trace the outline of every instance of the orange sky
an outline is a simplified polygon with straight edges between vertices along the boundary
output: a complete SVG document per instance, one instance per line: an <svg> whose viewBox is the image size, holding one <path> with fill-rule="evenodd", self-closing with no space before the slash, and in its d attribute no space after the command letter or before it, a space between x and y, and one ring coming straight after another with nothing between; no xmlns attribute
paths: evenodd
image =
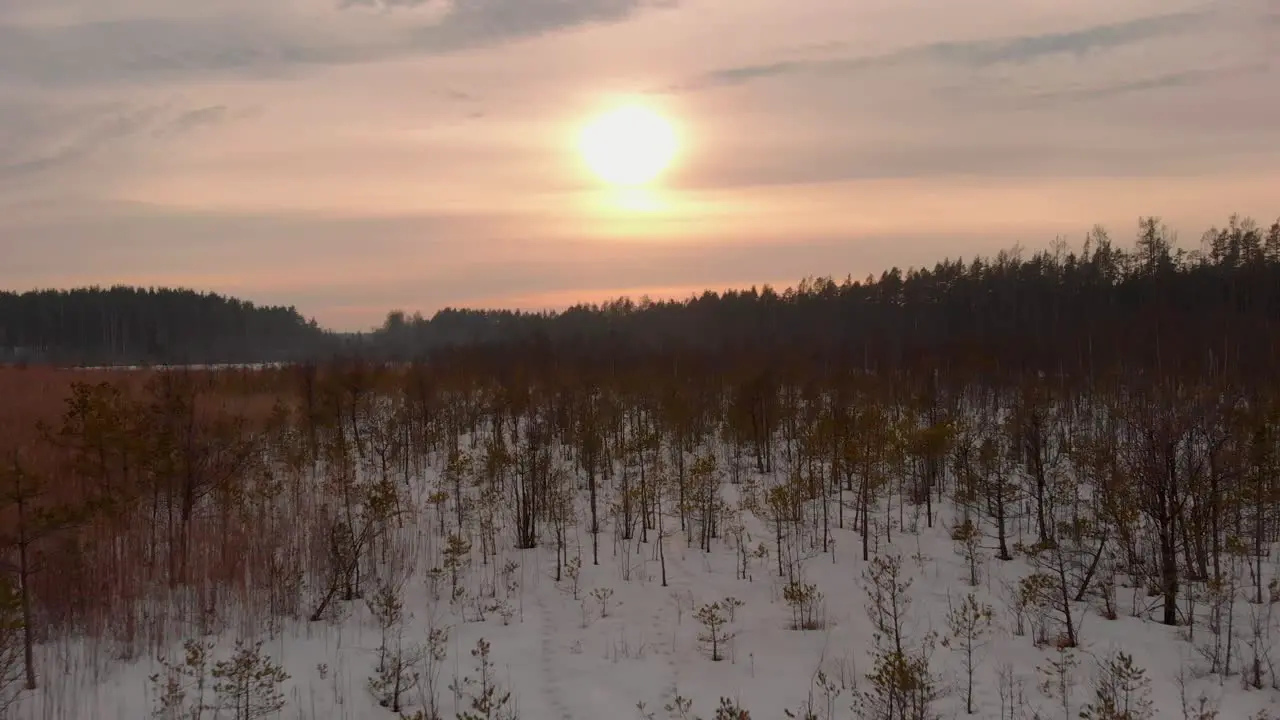
<svg viewBox="0 0 1280 720"><path fill-rule="evenodd" d="M1272 222L1280 179L1280 98L1265 88L1279 86L1280 11L1272 0L1076 2L977 0L300 0L175 3L170 0L62 0L34 3L0 1L0 288L118 283L189 285L297 307L333 328L354 329L378 324L391 307L429 314L444 305L552 307L622 295L684 296L702 288L789 283L807 275L854 275L1012 246L1043 247L1059 234L1077 240L1096 222L1127 243L1141 214L1160 214L1194 248L1201 232L1236 211ZM587 119L627 98L638 98L675 122L683 152L642 203L629 202L590 177L574 151L575 134Z"/></svg>

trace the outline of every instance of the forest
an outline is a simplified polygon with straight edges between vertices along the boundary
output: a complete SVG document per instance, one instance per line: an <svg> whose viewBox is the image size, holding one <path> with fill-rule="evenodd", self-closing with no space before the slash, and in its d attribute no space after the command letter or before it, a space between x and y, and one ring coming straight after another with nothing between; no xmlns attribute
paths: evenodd
<svg viewBox="0 0 1280 720"><path fill-rule="evenodd" d="M861 281L814 277L782 291L768 287L705 293L682 301L621 298L605 304L580 304L557 313L444 308L429 317L392 310L381 327L365 333L340 334L326 331L291 308L267 307L191 290L95 289L0 294L0 352L13 356L16 348L47 363L70 365L260 363L330 359L336 355L399 362L426 359L438 350L481 346L554 344L558 352L625 358L676 351L706 358L721 355L794 353L872 368L939 362L968 373L989 360L1070 375L1099 374L1119 364L1154 363L1160 353L1175 362L1191 362L1187 372L1267 373L1267 326L1280 307L1280 221L1265 228L1237 216L1203 234L1197 248L1185 250L1157 217L1141 218L1135 243L1127 250L1099 226L1088 232L1079 248L1061 241L1032 254L1016 248L991 258L947 259L930 268L890 269Z"/></svg>
<svg viewBox="0 0 1280 720"><path fill-rule="evenodd" d="M262 306L214 294L181 289L117 287L93 287L70 290L44 290L19 293L0 291L0 363L20 364L25 363L73 365L216 364L290 361L313 357L333 347L333 339L291 307Z"/></svg>
<svg viewBox="0 0 1280 720"><path fill-rule="evenodd" d="M1095 227L1083 243L881 274L862 282L809 279L792 289L712 292L681 302L626 299L549 314L445 310L428 319L392 311L381 328L339 343L293 311L119 288L93 321L100 291L0 299L7 342L109 360L151 350L192 301L239 308L213 318L208 341L186 336L191 359L283 363L261 367L73 369L38 363L0 369L0 717L567 719L605 716L913 720L970 715L993 718L1263 718L1280 696L1274 641L1280 619L1280 374L1280 227L1233 217L1184 251L1157 218L1143 218L1129 248ZM293 330L262 346L273 327Z"/></svg>

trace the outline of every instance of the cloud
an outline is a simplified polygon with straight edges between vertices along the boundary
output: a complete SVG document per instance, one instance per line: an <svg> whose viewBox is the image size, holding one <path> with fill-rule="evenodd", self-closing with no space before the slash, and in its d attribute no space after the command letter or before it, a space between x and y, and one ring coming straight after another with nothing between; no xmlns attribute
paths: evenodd
<svg viewBox="0 0 1280 720"><path fill-rule="evenodd" d="M1183 12L1153 16L1122 22L1099 25L1072 31L971 42L951 42L928 45L902 54L898 60L909 60L918 57L945 63L981 67L1002 63L1018 64L1053 55L1068 55L1079 56L1096 51L1112 49L1150 39L1182 34L1201 25L1208 16L1207 12Z"/></svg>
<svg viewBox="0 0 1280 720"><path fill-rule="evenodd" d="M669 88L677 93L741 85L761 80L800 73L848 75L922 64L931 64L954 68L981 69L1003 64L1020 65L1052 56L1082 56L1157 38L1181 35L1199 27L1211 16L1208 12L1201 11L1164 14L1120 22L1095 25L1068 31L1009 37L964 41L931 42L873 55L842 55L832 58L785 60L715 69Z"/></svg>
<svg viewBox="0 0 1280 720"><path fill-rule="evenodd" d="M171 137L237 119L251 117L258 111L254 108L236 111L222 104L186 110L176 109L173 100L153 105L131 106L124 103L91 104L69 109L46 108L39 106L0 106L5 115L0 124L6 139L0 143L0 176L28 173L56 167L94 154L126 140L148 134L157 138Z"/></svg>
<svg viewBox="0 0 1280 720"><path fill-rule="evenodd" d="M1026 104L1050 104L1107 99L1134 93L1173 88L1190 88L1221 80L1270 72L1270 65L1263 63L1246 63L1217 68L1196 69L1159 74L1141 79L1031 93L1026 98Z"/></svg>
<svg viewBox="0 0 1280 720"><path fill-rule="evenodd" d="M170 118L158 123L151 133L156 138L170 138L205 129L224 125L233 122L258 117L265 109L260 106L248 106L235 108L222 104L202 107L180 112Z"/></svg>
<svg viewBox="0 0 1280 720"><path fill-rule="evenodd" d="M343 9L360 7L378 9L386 11L408 8L421 8L428 5L443 5L442 0L340 0L338 6Z"/></svg>
<svg viewBox="0 0 1280 720"><path fill-rule="evenodd" d="M0 179L19 177L52 169L80 160L120 140L140 133L152 125L165 110L161 105L129 109L111 107L71 114L47 113L32 113L9 126L8 141L0 145Z"/></svg>
<svg viewBox="0 0 1280 720"><path fill-rule="evenodd" d="M679 188L778 187L882 178L937 178L1172 177L1239 172L1264 173L1275 161L1280 102L1256 89L1276 84L1275 29L1258 26L1260 2L1241 0L1112 22L1073 20L1073 25L1050 26L1042 32L958 39L965 31L925 28L911 41L885 39L885 51L856 53L857 44L816 43L749 63L725 64L676 84L674 103L717 107L722 117L700 132L699 142L712 146L671 179ZM760 110L766 105L786 108L785 114ZM702 92L731 87L734 92Z"/></svg>
<svg viewBox="0 0 1280 720"><path fill-rule="evenodd" d="M31 86L85 86L107 83L159 81L246 71L274 74L299 65L339 61L348 56L356 59L357 48L337 44L323 45L308 43L288 32L244 17L196 18L133 17L125 19L36 27L0 26L0 80Z"/></svg>
<svg viewBox="0 0 1280 720"><path fill-rule="evenodd" d="M137 82L223 75L276 78L316 67L376 61L417 54L440 54L490 46L589 24L622 21L645 9L671 7L671 0L451 0L444 13L386 12L395 9L423 9L439 7L442 0L346 0L338 4L320 5L314 0L298 4L308 11L287 13L283 6L229 2L224 12L189 14L128 14L102 19L48 23L7 22L0 5L0 82L27 86L83 86L108 82ZM356 22L349 15L357 7L385 11ZM109 5L123 1L103 0Z"/></svg>
<svg viewBox="0 0 1280 720"><path fill-rule="evenodd" d="M558 30L584 25L618 22L627 19L640 10L658 7L671 7L672 3L649 0L453 0L452 10L438 23L419 28L412 33L409 50L424 52L445 52L486 47L502 42L539 36Z"/></svg>
<svg viewBox="0 0 1280 720"><path fill-rule="evenodd" d="M203 126L219 124L227 118L228 108L224 105L214 105L184 112L169 122L168 128L179 132L192 130Z"/></svg>

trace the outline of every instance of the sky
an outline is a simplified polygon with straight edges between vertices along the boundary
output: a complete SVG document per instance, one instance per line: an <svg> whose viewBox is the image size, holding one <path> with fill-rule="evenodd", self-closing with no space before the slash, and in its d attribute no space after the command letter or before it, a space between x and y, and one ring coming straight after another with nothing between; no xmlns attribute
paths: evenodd
<svg viewBox="0 0 1280 720"><path fill-rule="evenodd" d="M123 284L195 287L290 306L334 329L377 326L391 308L430 313L445 306L544 308L630 296L683 297L700 289L793 284L804 276L864 277L890 266L916 266L1013 247L1039 249L1061 237L1076 244L1097 223L1128 244L1142 215L1158 215L1193 249L1203 231L1238 212L1269 225L1280 208L1280 0L466 0L0 0L0 289ZM673 123L681 146L674 165L649 188L627 191L601 185L576 152L577 135L588 120L623 103L641 103Z"/></svg>

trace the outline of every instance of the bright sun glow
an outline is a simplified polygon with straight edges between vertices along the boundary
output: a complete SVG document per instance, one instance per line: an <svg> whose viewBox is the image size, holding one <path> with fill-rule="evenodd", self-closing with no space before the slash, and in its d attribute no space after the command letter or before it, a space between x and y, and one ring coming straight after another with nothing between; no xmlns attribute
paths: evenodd
<svg viewBox="0 0 1280 720"><path fill-rule="evenodd" d="M633 186L649 183L671 164L677 150L676 136L671 124L658 113L640 106L624 106L603 115L591 122L583 131L580 140L580 150L588 166L604 182L616 185Z"/></svg>

